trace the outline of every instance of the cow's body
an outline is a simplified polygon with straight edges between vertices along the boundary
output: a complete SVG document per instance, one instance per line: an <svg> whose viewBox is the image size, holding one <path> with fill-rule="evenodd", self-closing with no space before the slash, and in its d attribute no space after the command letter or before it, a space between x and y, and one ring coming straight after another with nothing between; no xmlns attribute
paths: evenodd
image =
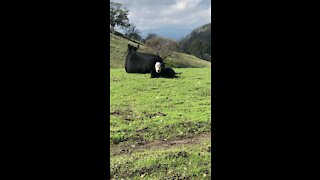
<svg viewBox="0 0 320 180"><path fill-rule="evenodd" d="M166 68L162 69L160 73L158 73L154 70L152 70L151 74L151 78L157 78L161 77L166 78L177 78L175 71L171 68Z"/></svg>
<svg viewBox="0 0 320 180"><path fill-rule="evenodd" d="M138 47L131 46L129 43L128 48L128 53L126 59L125 65L125 69L127 73L151 73L151 71L155 68L155 64L159 61L162 65L163 64L163 60L158 56L152 54L148 54L139 52L137 52Z"/></svg>

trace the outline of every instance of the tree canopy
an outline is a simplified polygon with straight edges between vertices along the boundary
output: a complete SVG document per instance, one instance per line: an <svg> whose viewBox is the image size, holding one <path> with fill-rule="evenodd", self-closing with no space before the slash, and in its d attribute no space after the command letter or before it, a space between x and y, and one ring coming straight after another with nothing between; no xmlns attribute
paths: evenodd
<svg viewBox="0 0 320 180"><path fill-rule="evenodd" d="M130 11L123 7L122 8L122 4L110 1L110 28L111 32L114 32L116 26L120 26L119 27L124 29L130 26L128 16L129 12Z"/></svg>
<svg viewBox="0 0 320 180"><path fill-rule="evenodd" d="M134 24L130 24L130 26L126 29L126 33L125 35L130 38L140 41L142 40L142 38L140 34L140 32L136 27Z"/></svg>

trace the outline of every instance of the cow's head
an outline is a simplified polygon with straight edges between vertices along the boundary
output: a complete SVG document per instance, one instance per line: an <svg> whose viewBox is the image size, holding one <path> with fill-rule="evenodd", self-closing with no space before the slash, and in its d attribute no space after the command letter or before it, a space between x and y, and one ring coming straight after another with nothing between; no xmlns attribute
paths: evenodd
<svg viewBox="0 0 320 180"><path fill-rule="evenodd" d="M158 73L160 73L163 67L163 64L159 62L156 62L155 65L155 71Z"/></svg>

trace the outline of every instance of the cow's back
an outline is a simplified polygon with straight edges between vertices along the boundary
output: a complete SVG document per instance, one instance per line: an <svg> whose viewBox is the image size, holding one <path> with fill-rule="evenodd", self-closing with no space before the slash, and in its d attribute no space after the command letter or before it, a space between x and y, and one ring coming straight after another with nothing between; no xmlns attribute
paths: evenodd
<svg viewBox="0 0 320 180"><path fill-rule="evenodd" d="M150 73L153 68L154 70L154 65L158 62L163 63L163 61L160 57L155 55L137 52L134 52L127 55L126 60L125 69L127 73Z"/></svg>

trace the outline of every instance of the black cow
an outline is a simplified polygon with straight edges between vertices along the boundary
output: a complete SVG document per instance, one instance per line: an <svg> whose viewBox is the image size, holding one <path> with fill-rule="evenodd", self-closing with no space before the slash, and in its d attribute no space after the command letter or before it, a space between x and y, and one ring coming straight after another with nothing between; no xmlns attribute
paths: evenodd
<svg viewBox="0 0 320 180"><path fill-rule="evenodd" d="M152 69L153 71L155 67L155 65L157 62L161 63L161 67L165 67L164 66L163 60L160 57L156 55L138 52L137 53L137 49L140 47L135 47L128 44L128 53L126 57L125 68L125 69L127 73L151 73Z"/></svg>
<svg viewBox="0 0 320 180"><path fill-rule="evenodd" d="M166 78L177 78L179 77L175 75L177 74L181 74L182 73L177 73L171 68L166 68L162 69L160 72L156 72L156 70L152 70L151 73L151 77L149 78L157 78L161 77Z"/></svg>

